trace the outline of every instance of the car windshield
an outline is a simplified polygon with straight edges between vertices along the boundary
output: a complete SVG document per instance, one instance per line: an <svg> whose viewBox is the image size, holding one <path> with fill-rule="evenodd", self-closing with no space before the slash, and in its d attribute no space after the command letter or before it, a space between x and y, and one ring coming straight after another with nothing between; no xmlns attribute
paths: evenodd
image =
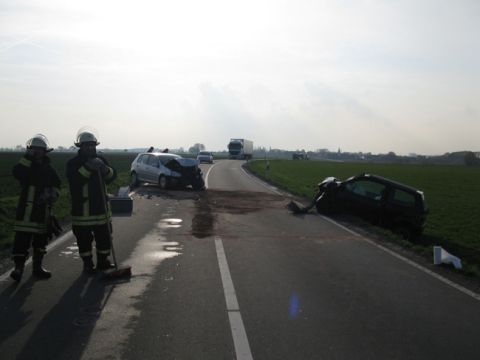
<svg viewBox="0 0 480 360"><path fill-rule="evenodd" d="M200 152L199 155L206 155L210 156L212 154L209 152Z"/></svg>

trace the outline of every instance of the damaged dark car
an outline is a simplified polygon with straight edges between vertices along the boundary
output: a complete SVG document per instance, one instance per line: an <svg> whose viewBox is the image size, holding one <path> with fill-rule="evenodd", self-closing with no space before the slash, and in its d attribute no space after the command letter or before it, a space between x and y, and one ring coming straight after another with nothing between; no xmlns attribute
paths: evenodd
<svg viewBox="0 0 480 360"><path fill-rule="evenodd" d="M194 159L184 158L176 154L164 153L140 153L131 164L130 181L130 187L135 187L142 183L150 183L157 184L161 189L174 188L178 189L191 188L194 190L201 190L205 189L205 185L202 172L198 166L198 162Z"/></svg>
<svg viewBox="0 0 480 360"><path fill-rule="evenodd" d="M406 238L418 238L422 233L425 226L428 210L423 192L409 186L375 175L364 174L341 181L333 177L328 177L318 184L318 191L314 200L316 208L319 213L329 214L335 212L350 213L361 217L377 225L389 228Z"/></svg>

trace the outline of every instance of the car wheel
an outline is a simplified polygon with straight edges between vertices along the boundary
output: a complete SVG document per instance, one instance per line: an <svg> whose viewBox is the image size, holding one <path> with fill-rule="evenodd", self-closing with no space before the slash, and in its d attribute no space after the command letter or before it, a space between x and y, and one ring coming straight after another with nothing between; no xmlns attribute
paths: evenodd
<svg viewBox="0 0 480 360"><path fill-rule="evenodd" d="M139 183L137 174L135 173L137 172L132 172L130 178L130 188L133 188L137 187Z"/></svg>
<svg viewBox="0 0 480 360"><path fill-rule="evenodd" d="M162 190L167 188L168 183L167 178L163 175L162 174L159 178L158 183L159 186Z"/></svg>

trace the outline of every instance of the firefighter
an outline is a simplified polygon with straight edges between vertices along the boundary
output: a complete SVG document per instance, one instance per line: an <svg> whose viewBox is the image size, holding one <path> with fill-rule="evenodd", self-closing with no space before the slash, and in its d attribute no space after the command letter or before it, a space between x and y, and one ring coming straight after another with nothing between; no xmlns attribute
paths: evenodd
<svg viewBox="0 0 480 360"><path fill-rule="evenodd" d="M48 233L52 205L59 197L60 180L57 173L52 167L47 153L53 150L49 145L47 138L43 135L37 134L27 142L27 152L13 168L13 175L19 182L21 186L21 192L17 208L14 225L15 235L12 255L15 264L15 268L10 275L15 281L19 282L23 274L25 262L29 255L29 248L33 244L33 267L32 272L35 277L46 279L51 278L51 273L42 267L42 262L50 235Z"/></svg>
<svg viewBox="0 0 480 360"><path fill-rule="evenodd" d="M110 239L111 229L111 215L110 206L106 194L106 185L112 182L116 177L116 171L110 166L104 157L97 155L96 148L99 143L94 131L79 131L75 144L79 149L77 156L69 160L67 164L67 176L70 189L72 204L72 230L77 240L80 255L83 261L83 269L86 274L92 274L97 270L106 270L114 267L109 259L111 244ZM96 269L93 262L92 243L95 239L97 263Z"/></svg>

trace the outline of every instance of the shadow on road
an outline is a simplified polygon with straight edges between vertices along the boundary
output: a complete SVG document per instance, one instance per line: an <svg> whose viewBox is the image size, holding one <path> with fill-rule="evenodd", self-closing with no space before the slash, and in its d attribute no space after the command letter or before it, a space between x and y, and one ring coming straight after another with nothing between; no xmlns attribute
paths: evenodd
<svg viewBox="0 0 480 360"><path fill-rule="evenodd" d="M80 275L58 301L56 305L47 313L34 330L15 359L80 359L96 323L113 288L112 284L101 281L98 275L92 278ZM21 299L12 302L19 311ZM18 316L20 321L28 315L20 312ZM28 286L22 294L22 298L28 296Z"/></svg>
<svg viewBox="0 0 480 360"><path fill-rule="evenodd" d="M28 322L33 311L22 310L23 307L27 299L31 293L34 282L33 278L31 277L19 287L17 283L12 282L0 295L0 314L1 324L10 324L10 326L0 326L0 344L9 338L15 336Z"/></svg>

